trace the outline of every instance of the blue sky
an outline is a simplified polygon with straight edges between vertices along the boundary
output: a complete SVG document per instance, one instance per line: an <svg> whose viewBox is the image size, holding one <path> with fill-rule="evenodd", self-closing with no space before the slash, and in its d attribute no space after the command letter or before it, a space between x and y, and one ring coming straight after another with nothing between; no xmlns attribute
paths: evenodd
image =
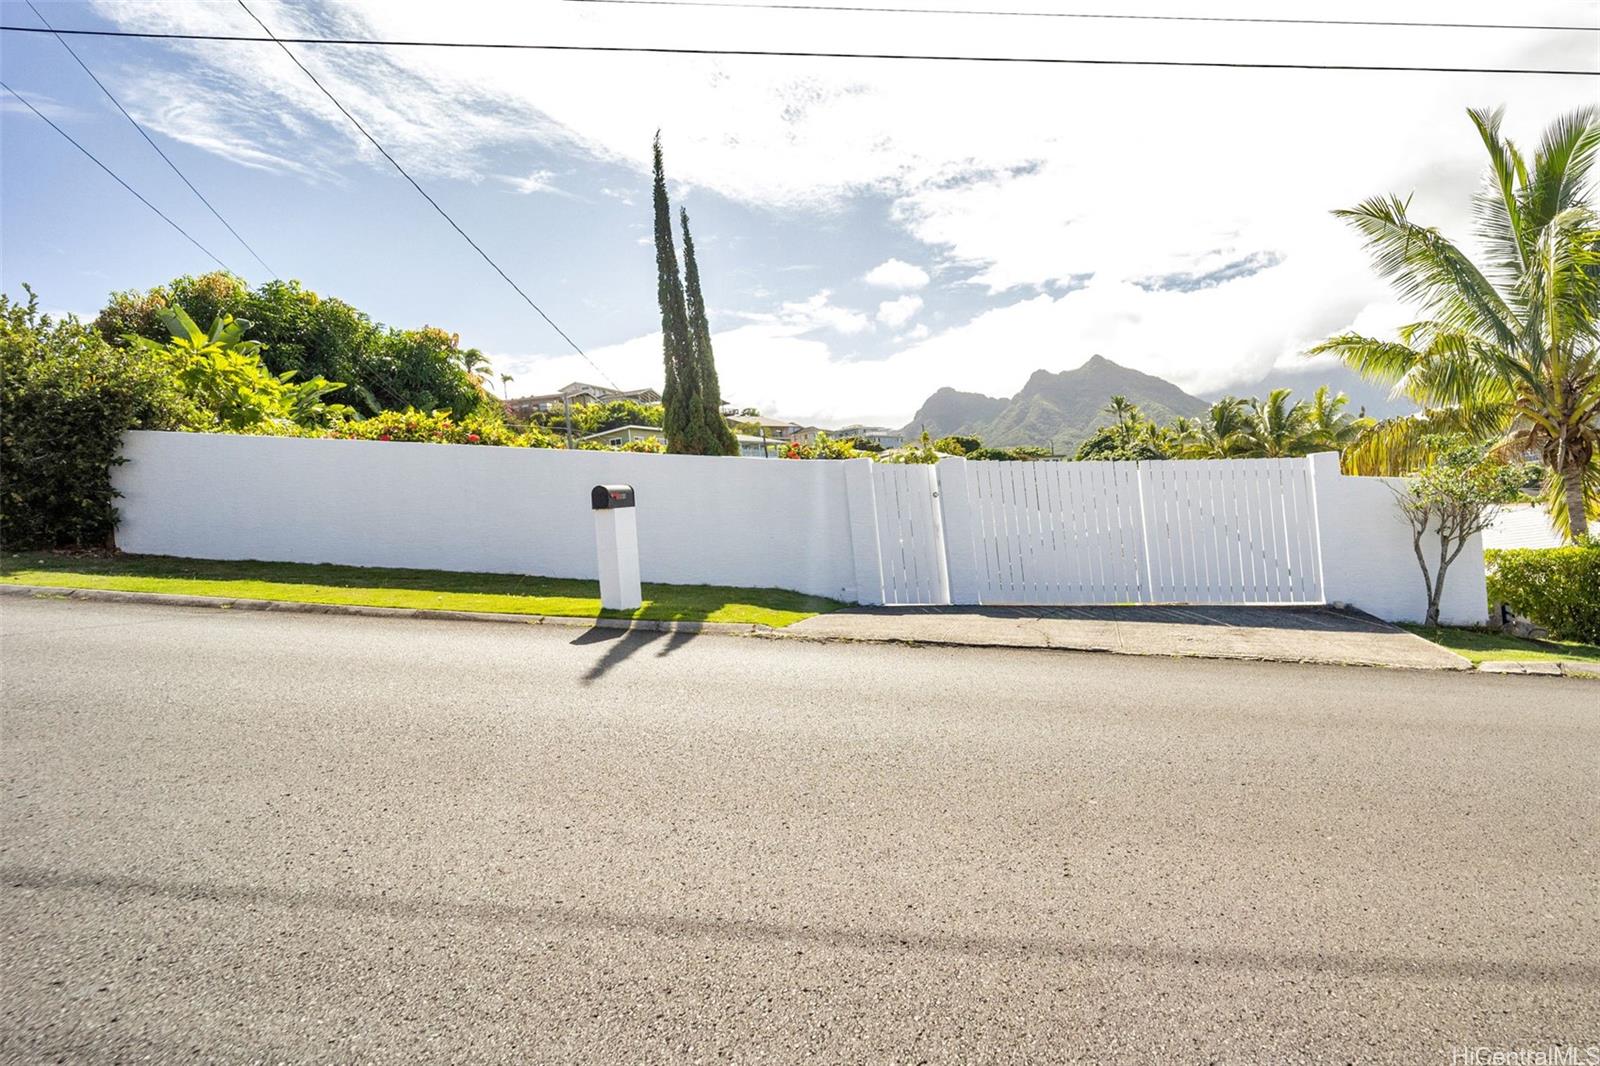
<svg viewBox="0 0 1600 1066"><path fill-rule="evenodd" d="M306 63L615 381L628 388L660 380L646 162L651 132L663 129L675 198L691 211L727 398L805 421L903 423L926 394L943 385L1009 396L1034 369L1067 370L1097 353L1206 393L1335 375L1297 354L1324 334L1353 325L1382 331L1406 320L1329 210L1378 192L1414 192L1417 213L1462 236L1480 157L1464 107L1504 103L1513 134L1531 142L1543 122L1595 95L1588 79L1078 68L987 68L858 62L299 48ZM545 391L571 379L596 377L406 185L282 54L263 44L197 45L77 38L72 45L271 266L394 325L443 325L517 377L512 391ZM264 1L252 7L281 34L1200 58L1594 67L1594 34L1125 25L993 18L615 8L550 0L521 6L360 2L292 5ZM0 111L0 279L8 294L31 282L47 308L93 314L110 290L144 286L215 266L35 118L9 99ZM4 77L249 281L269 276L173 176L52 37L8 34L0 44ZM39 4L56 26L257 33L235 3L111 1ZM1418 1L1296 5L1301 16L1595 23L1596 6L1567 0L1516 5ZM3 0L7 24L38 24L25 3ZM1238 0L1228 14L1283 13L1277 5ZM1179 11L1157 1L1120 10Z"/></svg>

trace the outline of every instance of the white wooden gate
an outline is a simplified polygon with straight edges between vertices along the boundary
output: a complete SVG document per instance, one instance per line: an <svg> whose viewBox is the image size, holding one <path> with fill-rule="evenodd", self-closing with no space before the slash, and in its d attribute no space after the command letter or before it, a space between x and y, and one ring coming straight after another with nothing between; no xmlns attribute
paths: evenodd
<svg viewBox="0 0 1600 1066"><path fill-rule="evenodd" d="M1306 459L1130 462L964 462L979 596L984 604L1064 604L1161 603L1227 604L1318 603L1323 599L1315 505Z"/></svg>
<svg viewBox="0 0 1600 1066"><path fill-rule="evenodd" d="M986 462L966 463L981 601L986 604L1083 604L1144 602L1145 570L1136 463Z"/></svg>
<svg viewBox="0 0 1600 1066"><path fill-rule="evenodd" d="M860 602L892 604L1279 604L1324 602L1320 537L1310 459L1128 462L997 462L948 459L934 465L846 463Z"/></svg>
<svg viewBox="0 0 1600 1066"><path fill-rule="evenodd" d="M1304 458L1203 461L1160 461L1139 463L1149 575L1148 603L1318 603L1323 601L1317 525L1308 461Z"/></svg>
<svg viewBox="0 0 1600 1066"><path fill-rule="evenodd" d="M881 602L887 604L950 603L944 539L938 503L935 469L932 465L872 463L870 469L875 506L877 551L881 581Z"/></svg>

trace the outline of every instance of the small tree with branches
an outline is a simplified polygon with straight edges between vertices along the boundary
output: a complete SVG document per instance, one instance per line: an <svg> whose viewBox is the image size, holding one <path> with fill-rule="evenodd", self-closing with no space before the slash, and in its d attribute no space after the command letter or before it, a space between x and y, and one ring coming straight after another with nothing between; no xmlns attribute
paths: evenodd
<svg viewBox="0 0 1600 1066"><path fill-rule="evenodd" d="M1414 551L1424 579L1427 596L1426 626L1437 626L1447 571L1460 555L1471 538L1492 524L1502 505L1517 500L1524 473L1520 468L1487 458L1482 450L1457 442L1440 445L1434 462L1395 491L1398 508L1411 526ZM1437 562L1430 570L1429 555L1437 539Z"/></svg>

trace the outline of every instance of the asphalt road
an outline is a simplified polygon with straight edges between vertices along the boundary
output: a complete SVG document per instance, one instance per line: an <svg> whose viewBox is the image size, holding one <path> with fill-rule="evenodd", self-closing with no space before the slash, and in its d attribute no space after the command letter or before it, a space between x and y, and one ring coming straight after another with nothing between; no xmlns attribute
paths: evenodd
<svg viewBox="0 0 1600 1066"><path fill-rule="evenodd" d="M1451 1062L1451 1048L1600 1044L1600 714L1591 686L1567 681L1039 652L807 644L762 640L7 599L0 607L4 726L0 1053L7 1061L540 1061Z"/></svg>

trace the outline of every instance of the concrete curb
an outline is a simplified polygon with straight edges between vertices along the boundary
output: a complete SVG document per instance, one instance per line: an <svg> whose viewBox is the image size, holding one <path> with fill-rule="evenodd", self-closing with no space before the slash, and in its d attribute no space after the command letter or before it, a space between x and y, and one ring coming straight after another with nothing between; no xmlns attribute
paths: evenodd
<svg viewBox="0 0 1600 1066"><path fill-rule="evenodd" d="M792 633L780 630L769 630L753 635L773 639L795 640L814 643L889 644L911 647L957 647L1039 652L1061 652L1109 655L1136 658L1190 659L1219 662L1248 662L1452 673L1474 671L1470 661L1458 655L1459 665L1435 666L1356 659L1349 660L1286 655L1232 654L1201 651L1142 651L1116 647L1063 644L1011 644L1002 642L935 638L825 636L801 632Z"/></svg>
<svg viewBox="0 0 1600 1066"><path fill-rule="evenodd" d="M97 602L120 602L196 608L458 621L671 633L714 633L743 636L775 632L771 627L750 623L724 623L530 615L417 608L398 608L218 597L12 584L0 584L0 596L70 599Z"/></svg>
<svg viewBox="0 0 1600 1066"><path fill-rule="evenodd" d="M97 602L119 602L195 608L474 622L589 629L759 637L813 643L892 644L910 647L954 647L1117 655L1130 657L1187 658L1215 661L1264 662L1311 665L1446 671L1474 671L1469 661L1458 656L1460 666L1438 667L1356 660L1346 661L1289 656L1208 654L1202 651L1178 652L1144 652L1119 648L1044 644L1024 645L974 640L823 635L790 631L759 624L590 618L330 604L10 584L0 584L0 596L70 599Z"/></svg>

